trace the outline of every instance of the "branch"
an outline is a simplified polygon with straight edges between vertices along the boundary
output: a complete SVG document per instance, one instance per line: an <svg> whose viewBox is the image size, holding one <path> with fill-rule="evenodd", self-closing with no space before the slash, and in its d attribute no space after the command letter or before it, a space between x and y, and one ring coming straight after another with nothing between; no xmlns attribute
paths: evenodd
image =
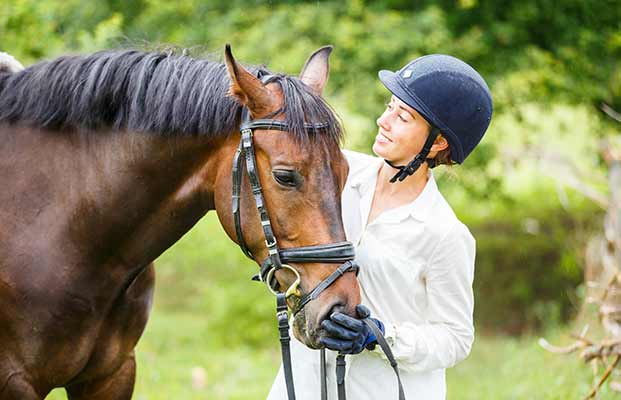
<svg viewBox="0 0 621 400"><path fill-rule="evenodd" d="M614 120L618 122L621 122L621 113L620 113L616 111L611 107L605 103L602 103L600 107L603 112L607 115Z"/></svg>
<svg viewBox="0 0 621 400"><path fill-rule="evenodd" d="M544 349L550 352L558 354L569 354L574 352L585 347L585 343L579 340L568 346L563 347L557 346L551 344L544 338L540 338L537 343Z"/></svg>
<svg viewBox="0 0 621 400"><path fill-rule="evenodd" d="M584 399L586 400L594 398L596 396L597 392L603 383L604 383L621 359L621 355L617 355L614 361L609 365L597 384L592 390L591 393Z"/></svg>

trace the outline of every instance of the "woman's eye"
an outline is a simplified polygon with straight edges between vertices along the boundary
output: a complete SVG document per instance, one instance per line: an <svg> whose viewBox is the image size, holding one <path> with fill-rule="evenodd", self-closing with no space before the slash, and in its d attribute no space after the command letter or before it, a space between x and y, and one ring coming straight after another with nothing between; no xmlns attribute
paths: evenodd
<svg viewBox="0 0 621 400"><path fill-rule="evenodd" d="M399 115L399 119L404 122L409 122L401 115Z"/></svg>
<svg viewBox="0 0 621 400"><path fill-rule="evenodd" d="M388 110L392 110L392 105L389 103L385 103L385 105Z"/></svg>
<svg viewBox="0 0 621 400"><path fill-rule="evenodd" d="M302 185L303 179L301 175L295 171L289 170L273 170L273 176L277 183L285 187L298 188Z"/></svg>

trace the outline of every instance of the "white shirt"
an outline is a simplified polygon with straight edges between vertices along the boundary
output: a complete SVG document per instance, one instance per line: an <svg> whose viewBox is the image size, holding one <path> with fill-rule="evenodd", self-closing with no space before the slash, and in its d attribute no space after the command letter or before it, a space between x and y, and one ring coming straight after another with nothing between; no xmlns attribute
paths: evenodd
<svg viewBox="0 0 621 400"><path fill-rule="evenodd" d="M397 360L407 400L442 400L446 398L445 370L468 357L474 337L472 280L474 272L475 242L469 231L457 218L439 191L431 172L423 190L413 202L384 212L367 224L379 169L383 163L382 159L344 150L350 170L342 198L343 221L347 237L356 247L356 260L360 266L359 279L361 290L361 301L371 310L371 315L384 323L386 330L385 336ZM397 399L398 388L394 372L378 346L375 350L347 356L346 389L349 400ZM309 349L294 338L291 343L293 374L297 400L316 400L320 399L319 351ZM268 396L268 400L287 400L282 365ZM336 399L336 387L334 375L335 352L327 351L328 399Z"/></svg>

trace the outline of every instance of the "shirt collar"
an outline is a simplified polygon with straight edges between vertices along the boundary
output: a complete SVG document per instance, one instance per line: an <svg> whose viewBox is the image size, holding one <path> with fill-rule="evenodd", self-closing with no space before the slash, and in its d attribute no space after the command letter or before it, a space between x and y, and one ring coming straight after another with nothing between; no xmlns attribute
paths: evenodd
<svg viewBox="0 0 621 400"><path fill-rule="evenodd" d="M377 180L377 176L380 168L384 160L380 158L375 158L369 165L361 170L351 178L350 186L353 188L357 188L361 195L371 189L374 189Z"/></svg>
<svg viewBox="0 0 621 400"><path fill-rule="evenodd" d="M434 178L433 172L430 168L428 171L428 179L422 191L416 199L410 203L385 212L381 218L388 222L399 222L410 216L419 221L424 222L428 217L438 192L438 188ZM374 190L376 183L379 169L384 161L380 157L363 169L351 179L350 186L357 189L360 196L361 197L370 190Z"/></svg>

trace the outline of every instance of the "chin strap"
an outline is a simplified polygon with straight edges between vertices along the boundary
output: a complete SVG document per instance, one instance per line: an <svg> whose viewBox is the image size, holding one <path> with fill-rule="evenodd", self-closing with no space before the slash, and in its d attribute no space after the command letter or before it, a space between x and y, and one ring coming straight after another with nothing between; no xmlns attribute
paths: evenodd
<svg viewBox="0 0 621 400"><path fill-rule="evenodd" d="M396 166L388 160L384 161L393 168L400 170L389 181L394 184L397 180L402 181L409 176L415 173L422 164L422 163L426 161L431 169L435 167L435 160L427 157L433 144L439 133L439 129L435 127L432 127L428 137L421 151L415 157L412 161L405 166Z"/></svg>

